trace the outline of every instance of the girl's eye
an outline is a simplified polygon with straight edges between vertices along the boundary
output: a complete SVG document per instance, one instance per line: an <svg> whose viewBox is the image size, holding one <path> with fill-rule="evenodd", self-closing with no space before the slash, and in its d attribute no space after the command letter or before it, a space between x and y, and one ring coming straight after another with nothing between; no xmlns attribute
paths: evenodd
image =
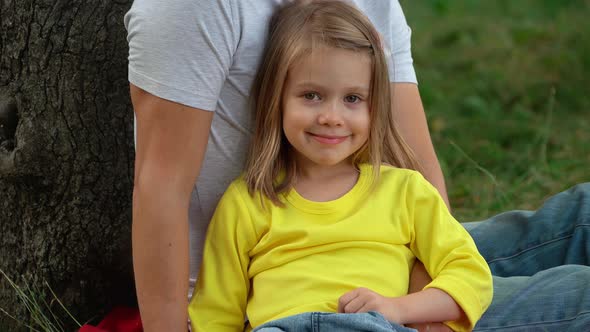
<svg viewBox="0 0 590 332"><path fill-rule="evenodd" d="M317 93L311 92L307 92L309 93L305 93L303 96L306 100L310 100L311 101L319 99L319 95L318 97Z"/></svg>
<svg viewBox="0 0 590 332"><path fill-rule="evenodd" d="M354 95L350 95L345 97L345 101L348 103L356 103L360 101L360 98L358 96Z"/></svg>

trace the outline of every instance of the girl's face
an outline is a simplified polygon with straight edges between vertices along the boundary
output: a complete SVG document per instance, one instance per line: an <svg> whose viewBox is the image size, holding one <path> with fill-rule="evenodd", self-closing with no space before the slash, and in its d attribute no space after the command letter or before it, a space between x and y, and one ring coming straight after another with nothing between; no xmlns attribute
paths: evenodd
<svg viewBox="0 0 590 332"><path fill-rule="evenodd" d="M283 132L295 151L297 167L332 166L351 162L350 158L368 139L370 126L369 103L369 96L371 80L371 57L365 53L329 47L323 47L313 51L312 54L304 56L289 69L282 98Z"/></svg>

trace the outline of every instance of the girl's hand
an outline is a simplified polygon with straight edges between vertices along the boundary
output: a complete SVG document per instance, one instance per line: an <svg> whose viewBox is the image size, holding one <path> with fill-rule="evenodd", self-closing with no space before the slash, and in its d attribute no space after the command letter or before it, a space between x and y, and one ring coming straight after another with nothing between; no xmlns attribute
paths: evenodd
<svg viewBox="0 0 590 332"><path fill-rule="evenodd" d="M340 296L338 303L338 313L363 313L371 311L377 311L390 321L399 324L404 324L402 314L404 314L394 298L385 297L367 288L358 288Z"/></svg>

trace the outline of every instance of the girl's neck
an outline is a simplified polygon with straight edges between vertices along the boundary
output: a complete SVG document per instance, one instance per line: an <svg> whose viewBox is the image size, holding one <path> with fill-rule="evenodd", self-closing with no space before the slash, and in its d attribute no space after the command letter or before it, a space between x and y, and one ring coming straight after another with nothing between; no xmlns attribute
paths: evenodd
<svg viewBox="0 0 590 332"><path fill-rule="evenodd" d="M343 163L333 166L323 166L317 165L297 168L297 174L296 181L293 188L303 197L309 200L320 202L334 200L344 195L352 189L358 181L359 175L359 171L354 165L347 163Z"/></svg>

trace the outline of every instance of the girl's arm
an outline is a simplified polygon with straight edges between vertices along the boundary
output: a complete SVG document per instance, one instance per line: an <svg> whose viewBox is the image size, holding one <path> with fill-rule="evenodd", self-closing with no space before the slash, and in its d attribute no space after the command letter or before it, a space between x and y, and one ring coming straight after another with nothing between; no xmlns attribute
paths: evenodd
<svg viewBox="0 0 590 332"><path fill-rule="evenodd" d="M384 297L377 293L365 288L358 288L342 296L339 301L339 312L351 313L373 311L381 312L389 321L401 324L455 321L461 321L465 319L465 315L463 311L454 299L444 291L434 288L430 288L400 297Z"/></svg>
<svg viewBox="0 0 590 332"><path fill-rule="evenodd" d="M339 301L339 311L348 313L374 311L378 311L394 322L405 324L433 322L443 322L456 331L471 331L492 300L492 282L491 273L484 259L478 252L475 244L465 229L451 216L436 189L417 172L413 172L408 176L405 188L399 190L400 218L411 224L410 248L417 258L423 261L428 272L434 279L421 291L396 298L383 296L365 288L359 288L343 295Z"/></svg>
<svg viewBox="0 0 590 332"><path fill-rule="evenodd" d="M242 332L244 327L247 299L250 287L250 281L248 275L249 259L249 252L256 243L256 236L250 220L248 210L235 183L232 183L219 202L214 215L208 228L203 255L203 259L192 300L189 306L189 314L192 330L196 332L210 331L221 332Z"/></svg>
<svg viewBox="0 0 590 332"><path fill-rule="evenodd" d="M429 288L424 290L401 297L395 298L391 298L391 313L399 315L399 321L401 324L434 322L457 321L463 320L465 316L464 312L450 295L439 289L433 288Z"/></svg>
<svg viewBox="0 0 590 332"><path fill-rule="evenodd" d="M414 173L408 180L404 194L407 207L404 218L414 225L410 241L410 248L419 260L423 262L428 273L434 279L420 292L416 293L419 300L423 291L431 289L442 290L452 298L465 314L457 320L447 321L445 323L455 330L471 330L491 302L493 291L491 272L485 260L479 253L470 235L452 216L435 188L418 173ZM431 300L427 298L419 306L429 306ZM439 321L433 316L430 321Z"/></svg>

